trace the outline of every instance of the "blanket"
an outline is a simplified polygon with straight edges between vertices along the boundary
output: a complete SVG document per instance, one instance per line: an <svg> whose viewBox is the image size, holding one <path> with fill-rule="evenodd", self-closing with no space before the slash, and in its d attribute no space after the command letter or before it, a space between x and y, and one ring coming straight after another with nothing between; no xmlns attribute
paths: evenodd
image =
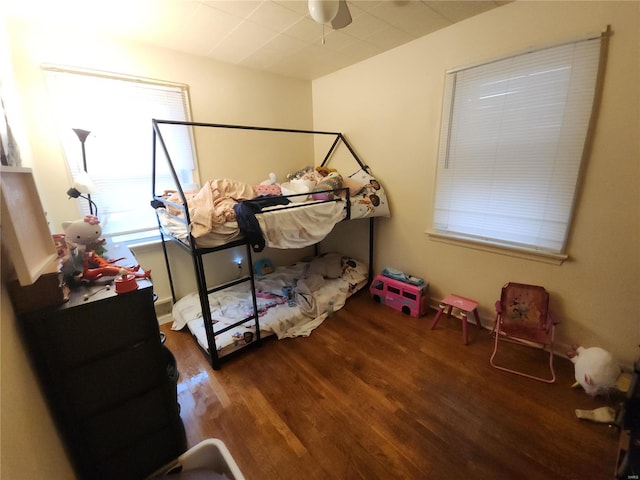
<svg viewBox="0 0 640 480"><path fill-rule="evenodd" d="M319 242L329 234L337 223L344 219L346 214L343 202L338 201L318 204L314 203L297 208L275 212L264 209L262 213L256 216L267 246L280 249L295 248L302 248Z"/></svg>
<svg viewBox="0 0 640 480"><path fill-rule="evenodd" d="M261 252L264 248L266 243L255 214L261 212L263 208L276 205L286 205L290 203L289 199L279 196L264 196L253 200L239 203L233 206L236 216L237 222L241 232L248 240L255 252Z"/></svg>
<svg viewBox="0 0 640 480"><path fill-rule="evenodd" d="M309 263L301 262L291 266L277 268L275 272L256 279L256 297L262 335L275 335L278 339L307 336L327 318L328 305L332 303L332 309L336 311L343 307L347 299L366 284L367 276L367 269L366 265L352 258L340 256L341 271L340 278L326 278L311 271ZM218 350L223 354L239 346L255 328L255 323L251 320L241 326L223 333L217 331L248 317L254 309L248 284L241 284L208 295ZM194 292L182 298L175 304L172 312L174 321L171 329L180 330L187 326L203 349L208 349L205 329L198 294ZM295 304L290 306L283 295L283 287L292 286L295 297Z"/></svg>
<svg viewBox="0 0 640 480"><path fill-rule="evenodd" d="M236 221L236 215L233 207L240 201L254 198L256 194L252 186L246 183L228 179L215 179L209 181L195 194L191 198L187 199L191 221L191 233L196 238L203 236L215 230L215 227L230 222Z"/></svg>

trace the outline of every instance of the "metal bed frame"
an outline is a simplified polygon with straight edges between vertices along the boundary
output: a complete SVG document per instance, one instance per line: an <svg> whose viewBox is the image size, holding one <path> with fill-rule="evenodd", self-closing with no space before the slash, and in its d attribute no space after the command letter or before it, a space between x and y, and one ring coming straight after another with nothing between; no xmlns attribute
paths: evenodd
<svg viewBox="0 0 640 480"><path fill-rule="evenodd" d="M189 228L191 222L185 194L169 153L161 131L161 125L178 125L192 128L197 127L289 133L295 134L335 136L333 141L320 166L326 166L337 147L342 142L361 168L369 173L369 167L363 163L342 133L332 132L237 125L153 119L152 172L152 198L151 205L154 209L169 206L182 211L182 217L175 217L186 224L188 235L188 244L170 235L166 234L158 215L158 226L173 302L177 302L166 241L172 241L178 244L192 256L197 286L208 345L208 352L203 350L214 370L220 369L222 361L247 348L261 345L262 339L260 334L259 317L257 305L251 246L246 237L215 247L199 247ZM253 313L245 318L216 332L214 330L208 298L209 294L246 282L250 283L253 307ZM203 261L203 255L245 245L245 256L249 271L248 275L211 288L207 286L206 274ZM255 327L255 340L245 346L226 355L220 356L215 343L215 335L223 333L253 320ZM156 192L156 182L158 147L166 157L169 169L182 204L172 203ZM369 283L373 277L373 257L374 217L369 217L368 242L368 271ZM350 219L350 206L348 189L335 189L346 191L347 217L342 221ZM314 250L318 255L318 243ZM296 204L286 208L297 208Z"/></svg>

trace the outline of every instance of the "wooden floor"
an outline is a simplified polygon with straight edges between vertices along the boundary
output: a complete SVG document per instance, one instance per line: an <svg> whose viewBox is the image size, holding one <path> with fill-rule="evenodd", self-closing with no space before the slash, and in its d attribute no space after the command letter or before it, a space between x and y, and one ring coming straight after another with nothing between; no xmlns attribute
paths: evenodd
<svg viewBox="0 0 640 480"><path fill-rule="evenodd" d="M469 325L470 345L463 346L459 319L443 317L434 331L429 329L432 316L415 319L373 302L364 291L353 298L307 338L266 340L261 347L246 352L224 364L219 372L211 369L189 333L172 331L163 324L167 345L177 358L179 373L178 395L189 446L211 436L224 441L247 480L296 479L546 479L612 479L617 449L617 431L609 426L578 420L573 410L619 404L616 398L591 398L579 389L573 389L573 365L567 359L556 359L557 383L545 384L499 371L488 365L493 343L488 331ZM511 345L502 360L529 365L545 365L544 353Z"/></svg>

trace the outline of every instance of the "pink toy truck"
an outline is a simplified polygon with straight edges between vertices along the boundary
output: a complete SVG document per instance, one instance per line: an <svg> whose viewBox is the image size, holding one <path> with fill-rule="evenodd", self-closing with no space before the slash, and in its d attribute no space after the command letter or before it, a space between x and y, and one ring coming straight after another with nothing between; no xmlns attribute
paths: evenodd
<svg viewBox="0 0 640 480"><path fill-rule="evenodd" d="M428 282L421 285L415 285L401 281L379 274L373 280L369 288L371 294L374 301L382 303L411 316L418 317L426 314L428 307Z"/></svg>

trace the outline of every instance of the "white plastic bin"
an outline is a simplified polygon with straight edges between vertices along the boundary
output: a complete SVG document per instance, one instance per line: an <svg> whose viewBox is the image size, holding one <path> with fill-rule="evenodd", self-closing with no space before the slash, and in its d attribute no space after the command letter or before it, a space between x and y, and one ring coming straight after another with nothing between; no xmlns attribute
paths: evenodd
<svg viewBox="0 0 640 480"><path fill-rule="evenodd" d="M211 438L202 441L194 446L178 457L176 461L167 466L151 478L165 478L168 480L177 480L184 476L186 478L196 478L188 472L195 474L197 471L197 479L206 479L210 478L213 480L223 479L234 480L245 480L237 465L223 441Z"/></svg>

